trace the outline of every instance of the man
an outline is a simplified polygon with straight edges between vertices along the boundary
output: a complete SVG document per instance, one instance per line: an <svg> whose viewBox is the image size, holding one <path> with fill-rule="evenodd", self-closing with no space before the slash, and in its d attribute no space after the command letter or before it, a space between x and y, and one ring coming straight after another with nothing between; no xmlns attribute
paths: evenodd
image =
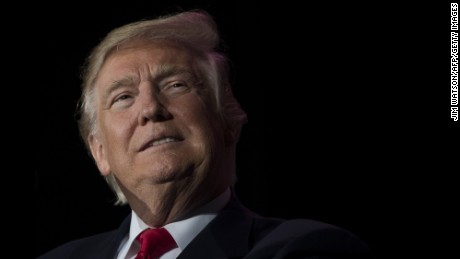
<svg viewBox="0 0 460 259"><path fill-rule="evenodd" d="M233 189L235 178L235 152L242 125L246 122L246 115L233 96L228 78L228 69L225 56L217 51L219 36L213 18L203 11L191 11L125 25L110 32L94 50L88 58L83 77L80 132L99 170L116 194L119 204L128 204L132 211L117 230L70 242L47 253L39 258L281 258L372 258L368 246L350 232L324 223L308 220L284 220L261 217L243 207L238 201ZM160 241L164 251L154 256L147 253L156 253L160 248L147 246L152 232L146 229L161 230L167 241Z"/></svg>

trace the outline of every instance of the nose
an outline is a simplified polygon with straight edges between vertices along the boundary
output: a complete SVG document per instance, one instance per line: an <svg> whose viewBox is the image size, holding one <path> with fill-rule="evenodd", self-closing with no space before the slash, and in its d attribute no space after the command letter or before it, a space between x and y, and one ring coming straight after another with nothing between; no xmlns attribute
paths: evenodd
<svg viewBox="0 0 460 259"><path fill-rule="evenodd" d="M169 112L165 106L164 102L157 92L153 90L148 90L141 94L140 98L141 106L139 116L139 125L145 125L149 121L156 122L168 120L173 117Z"/></svg>

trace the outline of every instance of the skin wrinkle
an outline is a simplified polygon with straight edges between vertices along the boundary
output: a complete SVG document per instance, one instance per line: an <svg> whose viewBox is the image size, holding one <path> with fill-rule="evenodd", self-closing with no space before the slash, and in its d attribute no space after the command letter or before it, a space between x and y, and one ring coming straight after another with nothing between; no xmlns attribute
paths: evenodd
<svg viewBox="0 0 460 259"><path fill-rule="evenodd" d="M98 103L111 104L105 109L99 109L97 113L100 122L98 128L100 132L92 137L91 148L101 173L105 175L114 174L117 182L127 198L131 206L146 223L152 226L161 226L191 213L200 206L208 202L232 184L231 167L233 150L233 145L227 145L225 138L225 126L216 110L207 108L213 104L211 92L201 85L193 55L184 48L162 44L150 44L139 45L128 50L121 49L108 57L96 80L96 96L104 96L102 100L96 97ZM180 136L183 140L163 144L138 151L151 136L161 134ZM111 79L112 75L118 76L122 79ZM177 81L181 84L168 88ZM126 98L117 99L126 94ZM119 81L128 78L127 82ZM103 83L108 80L109 84Z"/></svg>
<svg viewBox="0 0 460 259"><path fill-rule="evenodd" d="M249 209L239 200L235 186L237 178L236 147L242 127L247 121L247 115L232 93L230 70L233 65L223 50L228 49L212 16L205 11L198 9L130 23L111 30L91 51L87 57L83 69L78 124L81 137L89 150L100 172L116 195L116 205L128 205L133 212L127 215L117 230L110 230L70 241L39 257L44 259L69 258L133 258L145 255L145 243L137 239L145 228L165 226L178 245L161 257L226 258L282 258L303 257L372 258L368 247L352 233L335 226L308 219L287 219L267 217ZM240 89L253 89L252 81L243 80L238 83Z"/></svg>

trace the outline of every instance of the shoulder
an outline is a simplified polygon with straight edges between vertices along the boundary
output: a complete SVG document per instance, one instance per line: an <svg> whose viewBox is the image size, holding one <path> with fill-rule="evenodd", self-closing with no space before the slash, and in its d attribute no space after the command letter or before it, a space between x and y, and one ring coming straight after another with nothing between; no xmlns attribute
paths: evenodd
<svg viewBox="0 0 460 259"><path fill-rule="evenodd" d="M59 258L63 259L68 258L96 258L94 254L98 254L102 251L107 249L111 244L116 231L111 231L102 233L88 237L83 238L74 240L63 244L44 254L38 257L37 259L55 259Z"/></svg>
<svg viewBox="0 0 460 259"><path fill-rule="evenodd" d="M254 245L250 252L246 258L289 258L294 255L305 255L305 257L294 257L297 258L309 258L306 256L329 256L332 258L372 258L370 249L366 243L361 240L358 236L347 230L337 226L318 221L306 219L299 219L285 220L266 218L255 218L253 227L257 233L254 237Z"/></svg>
<svg viewBox="0 0 460 259"><path fill-rule="evenodd" d="M79 258L89 259L114 258L115 255L122 241L129 230L129 226L131 219L131 214L129 214L122 222L118 229L101 233L87 237L74 240L61 245L50 251L38 257L37 259L81 259Z"/></svg>

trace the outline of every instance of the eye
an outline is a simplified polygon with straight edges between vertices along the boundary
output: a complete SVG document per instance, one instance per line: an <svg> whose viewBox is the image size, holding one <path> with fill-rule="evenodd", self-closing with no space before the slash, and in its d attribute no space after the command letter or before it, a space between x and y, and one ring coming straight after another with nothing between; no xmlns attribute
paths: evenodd
<svg viewBox="0 0 460 259"><path fill-rule="evenodd" d="M185 83L181 82L175 82L173 83L172 83L170 87L173 88L177 88L186 87L187 85Z"/></svg>
<svg viewBox="0 0 460 259"><path fill-rule="evenodd" d="M124 95L121 95L117 97L114 99L114 103L126 100L131 98L133 97L127 94L122 94Z"/></svg>
<svg viewBox="0 0 460 259"><path fill-rule="evenodd" d="M174 95L186 92L190 89L189 83L188 85L185 81L174 81L167 84L162 88L161 92L166 95Z"/></svg>
<svg viewBox="0 0 460 259"><path fill-rule="evenodd" d="M124 93L116 96L115 97L113 100L111 105L114 107L118 107L119 108L123 107L127 107L131 104L132 104L134 96L132 94L128 94Z"/></svg>
<svg viewBox="0 0 460 259"><path fill-rule="evenodd" d="M173 84L172 87L182 87L187 86L183 83L181 82L177 82Z"/></svg>

